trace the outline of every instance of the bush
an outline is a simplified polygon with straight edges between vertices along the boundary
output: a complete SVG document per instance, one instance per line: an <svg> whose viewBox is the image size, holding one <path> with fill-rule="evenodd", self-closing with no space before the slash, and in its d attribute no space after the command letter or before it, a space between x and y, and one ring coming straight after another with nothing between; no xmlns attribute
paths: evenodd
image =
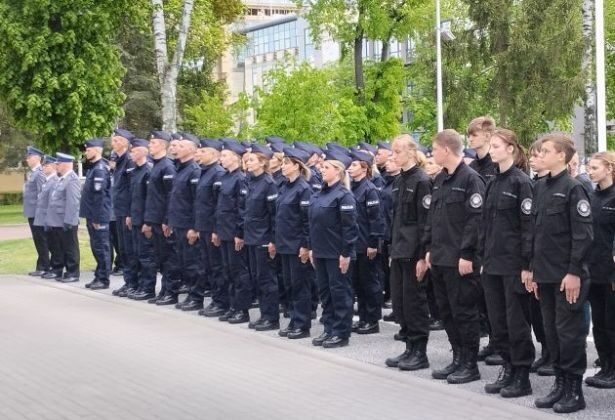
<svg viewBox="0 0 615 420"><path fill-rule="evenodd" d="M5 193L0 193L0 205L11 205L22 204L23 200L23 196L22 192L9 192Z"/></svg>

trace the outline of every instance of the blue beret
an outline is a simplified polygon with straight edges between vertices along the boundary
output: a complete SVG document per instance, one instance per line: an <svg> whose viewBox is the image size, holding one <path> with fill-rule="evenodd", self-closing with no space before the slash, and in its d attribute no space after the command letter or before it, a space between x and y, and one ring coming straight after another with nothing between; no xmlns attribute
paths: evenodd
<svg viewBox="0 0 615 420"><path fill-rule="evenodd" d="M265 136L265 141L270 144L281 144L285 143L285 139L282 138L277 136L267 136L266 138Z"/></svg>
<svg viewBox="0 0 615 420"><path fill-rule="evenodd" d="M307 152L311 155L316 154L320 155L324 152L320 148L312 144L305 142L299 141L295 141L294 144L295 147L303 150Z"/></svg>
<svg viewBox="0 0 615 420"><path fill-rule="evenodd" d="M27 149L26 154L29 155L37 155L41 157L45 156L44 155L44 153L40 150L32 146L28 146Z"/></svg>
<svg viewBox="0 0 615 420"><path fill-rule="evenodd" d="M284 150L287 146L283 143L269 143L269 148L275 153L283 153Z"/></svg>
<svg viewBox="0 0 615 420"><path fill-rule="evenodd" d="M139 138L135 138L131 140L131 146L134 147L146 147L146 149L149 145L149 141L145 139Z"/></svg>
<svg viewBox="0 0 615 420"><path fill-rule="evenodd" d="M178 132L171 134L172 141L173 140L182 140L183 138L183 137L182 133Z"/></svg>
<svg viewBox="0 0 615 420"><path fill-rule="evenodd" d="M125 138L129 141L133 139L135 136L133 133L128 130L119 128L115 129L114 128L114 133L116 136L120 136Z"/></svg>
<svg viewBox="0 0 615 420"><path fill-rule="evenodd" d="M351 157L353 161L360 161L365 162L372 166L373 162L373 154L372 156L369 152L362 150L355 150L351 151L350 156Z"/></svg>
<svg viewBox="0 0 615 420"><path fill-rule="evenodd" d="M229 150L241 156L242 155L246 153L246 148L241 144L235 140L231 139L226 139L226 141L223 140L223 150Z"/></svg>
<svg viewBox="0 0 615 420"><path fill-rule="evenodd" d="M326 144L327 150L335 151L340 153L347 154L349 153L349 149L345 147L334 142L330 142Z"/></svg>
<svg viewBox="0 0 615 420"><path fill-rule="evenodd" d="M352 158L346 154L342 153L338 151L331 150L327 150L325 153L325 160L336 160L340 162L347 168L349 167L352 162Z"/></svg>
<svg viewBox="0 0 615 420"><path fill-rule="evenodd" d="M389 142L383 141L381 141L377 143L378 149L382 149L391 150L391 146Z"/></svg>
<svg viewBox="0 0 615 420"><path fill-rule="evenodd" d="M240 144L244 146L245 149L246 147L246 150L250 150L252 146L252 143L248 141L244 141L246 140L240 142Z"/></svg>
<svg viewBox="0 0 615 420"><path fill-rule="evenodd" d="M286 157L293 158L298 160L305 164L306 164L310 157L310 154L302 149L290 147L289 148L288 146L283 148L283 152Z"/></svg>
<svg viewBox="0 0 615 420"><path fill-rule="evenodd" d="M75 158L72 156L67 154L61 153L57 152L59 153L56 153L57 163L67 163L74 162Z"/></svg>
<svg viewBox="0 0 615 420"><path fill-rule="evenodd" d="M377 152L377 147L369 143L363 141L358 143L359 147L363 150L374 154Z"/></svg>
<svg viewBox="0 0 615 420"><path fill-rule="evenodd" d="M49 164L55 164L57 161L57 159L51 156L47 155L45 155L42 161L43 166L44 165Z"/></svg>
<svg viewBox="0 0 615 420"><path fill-rule="evenodd" d="M254 142L251 146L251 153L258 153L263 155L269 159L273 156L273 151L269 148L263 145L255 143Z"/></svg>
<svg viewBox="0 0 615 420"><path fill-rule="evenodd" d="M468 148L465 148L463 152L464 156L472 159L476 159L476 151L472 149Z"/></svg>
<svg viewBox="0 0 615 420"><path fill-rule="evenodd" d="M101 138L93 138L91 139L90 139L85 142L85 146L86 148L95 147L104 147L105 140Z"/></svg>
<svg viewBox="0 0 615 420"><path fill-rule="evenodd" d="M203 148L211 148L215 149L219 151L222 150L223 144L222 146L222 142L216 139L208 138L202 138L200 141L200 147Z"/></svg>
<svg viewBox="0 0 615 420"><path fill-rule="evenodd" d="M172 138L171 134L165 131L152 131L149 136L149 139L158 139L163 140L168 142L172 140Z"/></svg>
<svg viewBox="0 0 615 420"><path fill-rule="evenodd" d="M182 133L178 133L182 136L182 140L187 140L192 141L195 145L199 146L200 144L200 139L196 136L190 133L184 132L180 132Z"/></svg>

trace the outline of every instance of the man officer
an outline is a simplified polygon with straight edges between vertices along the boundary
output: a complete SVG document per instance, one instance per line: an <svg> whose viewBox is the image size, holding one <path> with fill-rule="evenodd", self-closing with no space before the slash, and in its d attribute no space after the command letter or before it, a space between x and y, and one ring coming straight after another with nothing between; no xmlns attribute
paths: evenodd
<svg viewBox="0 0 615 420"><path fill-rule="evenodd" d="M34 221L36 209L37 198L41 191L46 178L42 170L41 160L45 153L34 147L28 145L26 153L26 162L30 170L23 188L23 214L27 218L38 257L37 256L36 270L29 273L30 276L41 276L49 270L50 265L47 239L43 226L34 226Z"/></svg>
<svg viewBox="0 0 615 420"><path fill-rule="evenodd" d="M91 251L96 261L96 268L94 272L94 279L85 286L93 290L108 288L111 265L109 226L111 211L111 184L109 167L102 158L102 154L104 143L103 139L95 138L88 140L85 144L85 156L91 166L88 172L83 186L80 213L80 217L85 218L90 240Z"/></svg>
<svg viewBox="0 0 615 420"><path fill-rule="evenodd" d="M56 163L56 159L50 155L45 155L42 162L43 173L45 174L45 181L39 194L37 200L33 226L43 228L46 240L49 245L49 228L46 224L47 211L49 206L49 201L50 195L54 188L58 180ZM57 260L58 256L52 252L50 255L50 264L49 269L53 266L59 266L61 262Z"/></svg>

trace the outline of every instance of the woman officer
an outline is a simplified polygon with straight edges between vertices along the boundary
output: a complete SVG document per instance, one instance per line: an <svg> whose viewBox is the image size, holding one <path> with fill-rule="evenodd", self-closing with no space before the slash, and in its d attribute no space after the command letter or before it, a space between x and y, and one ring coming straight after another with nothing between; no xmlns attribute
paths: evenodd
<svg viewBox="0 0 615 420"><path fill-rule="evenodd" d="M309 158L309 154L301 149L285 147L281 170L286 180L281 186L277 202L275 223L276 229L275 241L277 254L281 257L282 273L289 306L290 320L288 327L279 331L278 335L292 339L306 338L310 336L311 320L311 285L313 272L309 260L309 232L308 213L312 189L308 182L311 174L306 164Z"/></svg>
<svg viewBox="0 0 615 420"><path fill-rule="evenodd" d="M613 260L613 246L615 234L615 186L613 182L615 175L615 152L600 152L593 155L588 166L588 172L592 181L597 184L596 188L591 197L591 203L593 218L594 239L589 252L589 267L591 279L590 291L588 296L591 308L594 342L599 355L601 370L595 375L584 379L587 385L599 388L615 388L615 264Z"/></svg>
<svg viewBox="0 0 615 420"><path fill-rule="evenodd" d="M351 163L351 158L341 153L328 150L322 166L322 189L314 194L310 202L309 219L312 257L315 269L323 311L322 318L324 332L312 341L313 345L328 348L342 347L348 345L352 325L353 307L353 296L350 278L351 259L355 257L355 245L357 238L355 199L349 189L349 181L345 171Z"/></svg>
<svg viewBox="0 0 615 420"><path fill-rule="evenodd" d="M370 181L372 174L373 156L369 153L362 150L353 150L350 154L352 162L348 169L348 173L352 179L351 188L356 204L358 235L356 246L356 258L352 272L353 283L357 297L359 321L352 326L352 331L361 334L379 333L379 321L382 315L382 287L379 276L380 260L379 250L384 232L384 222L381 209L379 193L375 185Z"/></svg>
<svg viewBox="0 0 615 420"><path fill-rule="evenodd" d="M496 353L500 355L504 362L496 382L485 384L485 391L492 394L497 393L508 398L524 396L532 393L529 375L535 352L528 320L530 300L522 282L522 270L528 275L531 252L532 230L531 210L532 206L532 183L529 177L521 168L527 168L527 163L525 153L518 143L515 133L506 129L496 129L490 139L490 154L493 161L497 166L495 175L486 189L479 246L482 256L482 281L492 333L491 342Z"/></svg>

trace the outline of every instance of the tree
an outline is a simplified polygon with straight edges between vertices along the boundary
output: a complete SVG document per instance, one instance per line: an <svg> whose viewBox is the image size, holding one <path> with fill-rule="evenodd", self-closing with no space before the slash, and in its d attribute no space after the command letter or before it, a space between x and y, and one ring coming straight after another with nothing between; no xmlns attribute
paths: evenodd
<svg viewBox="0 0 615 420"><path fill-rule="evenodd" d="M41 146L53 150L76 151L85 138L108 134L115 121L122 114L121 106L124 96L119 89L123 73L118 50L113 42L116 8L125 5L123 1L99 0L41 0L26 2L15 0L0 0L0 93L18 127L31 131L39 137Z"/></svg>
<svg viewBox="0 0 615 420"><path fill-rule="evenodd" d="M224 92L220 92L216 95L212 95L202 92L201 102L197 105L189 106L184 109L185 116L184 125L185 129L197 133L202 134L207 137L225 137L230 135L233 123L233 119L230 109L224 106Z"/></svg>

